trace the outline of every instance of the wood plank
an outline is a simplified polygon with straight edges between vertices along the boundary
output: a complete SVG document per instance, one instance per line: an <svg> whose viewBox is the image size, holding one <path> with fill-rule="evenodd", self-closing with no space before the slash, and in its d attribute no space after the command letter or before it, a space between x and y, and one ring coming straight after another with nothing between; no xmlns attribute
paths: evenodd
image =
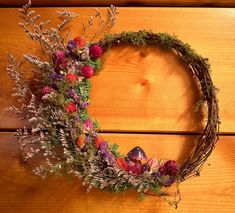
<svg viewBox="0 0 235 213"><path fill-rule="evenodd" d="M179 58L172 54L161 49L145 48L116 48L110 53L102 71L99 76L92 79L93 87L91 92L92 102L90 109L91 114L99 121L103 130L122 131L198 131L203 127L202 113L195 114L194 107L199 98L199 94L196 84L192 78L186 74L184 66ZM220 90L218 96L219 100L222 132L234 132L235 122L235 86L234 82L235 74L235 53L234 42L235 29L233 25L235 14L235 9L224 9L176 8L120 8L120 13L117 25L112 32L120 32L124 30L131 30L150 29L156 32L168 32L176 35L185 42L189 43L202 55L209 58L212 66L212 77L215 84ZM11 83L5 71L7 61L6 52L10 52L20 58L24 52L38 53L38 51L17 26L19 21L16 9L0 9L0 44L1 48L0 53L0 85L5 85L0 87L0 128L15 128L22 125L19 119L1 110L16 102L10 96ZM79 23L87 19L92 14L93 8L69 8L80 13L80 18L72 23L72 37L80 33L82 28ZM44 18L52 19L52 23L57 23L56 12L60 8L40 8L38 10Z"/></svg>
<svg viewBox="0 0 235 213"><path fill-rule="evenodd" d="M61 178L51 178L43 181L32 175L27 165L22 163L19 158L19 154L16 141L10 133L0 133L0 171L1 175L0 182L0 212L7 212L67 212L71 213L76 212L85 212L89 213L110 212L154 212L164 213L169 212L175 212L175 210L158 198L154 197L148 197L142 201L139 200L135 193L130 191L123 194L115 195L105 192L94 190L87 194L84 188L79 181L75 180L70 182ZM234 180L235 170L235 158L234 154L235 150L235 136L222 136L214 152L208 161L210 166L206 165L202 171L201 177L188 180L181 184L180 186L183 199L179 206L178 211L183 213L194 212L192 213L204 212L211 213L215 212L222 213L229 213L235 212L235 184ZM192 136L169 135L115 134L106 134L102 136L111 141L119 143L120 147L123 152L127 152L130 148L137 144L143 146L150 157L154 151L157 156L163 155L166 157L181 156L189 147L192 142Z"/></svg>
<svg viewBox="0 0 235 213"><path fill-rule="evenodd" d="M235 6L235 4L233 0L174 0L122 0L118 0L114 1L108 0L101 0L97 1L93 0L86 1L88 0L79 0L81 1L73 0L62 0L58 1L54 0L47 1L49 0L33 0L32 5L35 6L107 6L111 4L119 6L190 6L211 7L228 7ZM20 6L26 3L28 1L26 0L0 0L0 6Z"/></svg>

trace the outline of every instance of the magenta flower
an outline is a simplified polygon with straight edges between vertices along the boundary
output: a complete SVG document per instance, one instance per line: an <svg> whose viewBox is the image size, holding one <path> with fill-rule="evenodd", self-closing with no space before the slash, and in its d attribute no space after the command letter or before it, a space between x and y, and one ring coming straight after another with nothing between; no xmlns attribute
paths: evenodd
<svg viewBox="0 0 235 213"><path fill-rule="evenodd" d="M89 119L87 119L84 123L83 125L84 129L85 132L89 132L93 130L94 126L92 121Z"/></svg>
<svg viewBox="0 0 235 213"><path fill-rule="evenodd" d="M65 57L65 53L62 51L58 50L57 52L56 50L55 56L56 54L56 59L59 60L63 60Z"/></svg>
<svg viewBox="0 0 235 213"><path fill-rule="evenodd" d="M176 176L176 175L178 171L178 167L176 161L172 160L169 160L165 162L164 165L160 166L159 169L160 174L163 175Z"/></svg>
<svg viewBox="0 0 235 213"><path fill-rule="evenodd" d="M65 53L63 51L59 50L55 52L55 62L57 65L58 66L66 67L68 62L66 58L65 57Z"/></svg>
<svg viewBox="0 0 235 213"><path fill-rule="evenodd" d="M86 78L90 78L94 75L94 71L93 67L89 66L90 65L86 65L82 67L81 71L82 75Z"/></svg>
<svg viewBox="0 0 235 213"><path fill-rule="evenodd" d="M48 86L46 86L42 89L42 93L45 94L51 94L49 93L56 91L54 89Z"/></svg>
<svg viewBox="0 0 235 213"><path fill-rule="evenodd" d="M92 45L90 48L90 49L89 53L92 58L97 59L101 57L103 53L103 52L102 48L98 45Z"/></svg>

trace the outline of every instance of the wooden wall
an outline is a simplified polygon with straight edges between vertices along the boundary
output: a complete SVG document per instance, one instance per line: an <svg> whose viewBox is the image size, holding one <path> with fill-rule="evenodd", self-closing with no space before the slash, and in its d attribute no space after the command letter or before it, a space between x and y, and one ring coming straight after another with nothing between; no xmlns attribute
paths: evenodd
<svg viewBox="0 0 235 213"><path fill-rule="evenodd" d="M213 7L230 7L235 5L235 4L234 0L116 0L114 1L108 0L58 0L33 0L32 5L35 6L89 6L107 6L111 4L119 6L141 6L139 7L148 6L165 6L169 7L176 6L186 6ZM19 6L26 3L28 1L26 0L1 0L0 2L0 6Z"/></svg>
<svg viewBox="0 0 235 213"><path fill-rule="evenodd" d="M103 137L112 142L118 143L123 154L136 145L141 145L146 151L148 156L153 156L177 159L181 161L189 154L194 144L196 134L202 129L205 122L205 117L203 111L197 114L193 110L199 98L198 87L194 79L186 74L186 67L178 57L171 53L160 49L146 48L121 47L112 49L99 76L92 78L92 104L89 109L92 116L98 119L104 132ZM192 212L199 213L216 212L231 213L235 212L235 83L235 8L197 8L179 7L175 8L163 7L121 7L117 25L112 32L120 32L124 30L131 30L150 29L156 32L168 32L176 35L182 40L189 43L202 55L209 58L212 68L212 78L215 84L220 90L218 94L221 122L221 136L215 150L205 165L200 177L188 180L181 184L182 200L177 211L185 213ZM135 193L130 191L120 195L113 195L95 190L86 195L85 189L78 180L69 181L59 178L52 178L43 181L32 175L30 170L30 166L21 162L16 140L11 132L24 124L17 117L2 110L8 106L17 102L11 95L12 83L9 79L5 70L7 63L6 51L21 59L24 53L29 52L37 54L38 50L32 42L28 40L18 26L19 19L17 9L8 7L22 2L7 1L1 0L0 4L7 7L0 9L0 129L0 212L85 212L89 213L118 212L177 212L157 197L148 197L145 201L140 201ZM52 23L57 23L56 12L63 8L49 7L43 7L49 5L64 5L66 1L58 3L51 1L35 1L34 5L44 6L36 9L43 17L51 19ZM80 17L71 23L72 36L78 35L81 31L80 23L88 19L93 12L93 7L70 7L69 9L80 13ZM180 6L203 5L211 1L200 1L155 1L156 5ZM215 6L230 6L234 1L213 1ZM71 0L65 5L73 6L84 3ZM146 5L154 4L153 1L145 1ZM138 6L144 5L140 1L136 1ZM107 3L100 1L99 6ZM127 1L120 1L122 5Z"/></svg>

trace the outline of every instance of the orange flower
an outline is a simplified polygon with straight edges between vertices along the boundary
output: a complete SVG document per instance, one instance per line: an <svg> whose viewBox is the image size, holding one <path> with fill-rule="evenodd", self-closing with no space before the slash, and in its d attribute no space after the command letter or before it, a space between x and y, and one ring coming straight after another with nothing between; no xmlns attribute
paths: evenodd
<svg viewBox="0 0 235 213"><path fill-rule="evenodd" d="M101 136L97 136L96 139L95 143L97 148L101 147L100 146L104 141L102 137Z"/></svg>
<svg viewBox="0 0 235 213"><path fill-rule="evenodd" d="M126 171L128 171L128 164L125 160L125 159L121 157L117 157L119 158L116 158L117 163L119 166L121 168Z"/></svg>
<svg viewBox="0 0 235 213"><path fill-rule="evenodd" d="M80 135L77 139L76 143L79 148L83 148L85 140L85 136L84 135Z"/></svg>

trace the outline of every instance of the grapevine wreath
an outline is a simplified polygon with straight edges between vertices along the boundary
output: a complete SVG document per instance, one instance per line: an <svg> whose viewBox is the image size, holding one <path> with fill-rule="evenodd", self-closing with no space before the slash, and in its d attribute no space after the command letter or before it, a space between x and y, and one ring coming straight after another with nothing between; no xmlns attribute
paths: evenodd
<svg viewBox="0 0 235 213"><path fill-rule="evenodd" d="M88 191L93 187L119 193L128 189L135 189L142 195L149 191L154 192L159 195L163 195L162 188L170 186L174 183L179 183L190 177L199 175L202 166L211 153L218 138L219 119L218 114L218 105L216 97L216 91L210 75L210 66L207 59L200 56L189 45L166 33L156 33L144 30L136 32L123 32L119 34L106 34L99 42L94 42L95 38L106 32L115 24L117 12L116 7L112 6L108 9L107 16L103 17L100 11L96 9L95 16L90 18L87 24L83 24L83 35L69 40L69 33L65 36L61 36L62 29L74 18L79 15L65 10L58 12L63 21L54 28L48 27L49 21L43 22L39 21L40 16L30 9L30 2L20 10L20 16L23 22L19 24L30 39L39 43L46 58L42 60L31 54L24 55L25 60L34 66L33 72L34 76L33 80L26 79L20 65L14 57L9 54L10 62L7 69L11 79L15 81L14 94L21 103L20 107L12 106L8 108L27 119L30 125L17 131L21 151L26 161L37 155L42 155L45 160L33 170L35 174L45 177L52 173L71 174L83 179L84 184L88 185ZM187 159L179 166L175 160L163 160L155 158L148 158L140 146L135 147L125 155L119 153L117 144L111 145L99 135L100 130L97 122L91 119L87 110L90 100L89 92L91 84L89 79L101 70L101 58L109 48L120 45L145 46L150 45L167 49L179 55L189 67L188 71L198 80L201 91L200 103L206 102L207 114L207 123L201 134L197 139L197 144ZM94 27L95 20L98 26L90 39L86 39L89 31Z"/></svg>

